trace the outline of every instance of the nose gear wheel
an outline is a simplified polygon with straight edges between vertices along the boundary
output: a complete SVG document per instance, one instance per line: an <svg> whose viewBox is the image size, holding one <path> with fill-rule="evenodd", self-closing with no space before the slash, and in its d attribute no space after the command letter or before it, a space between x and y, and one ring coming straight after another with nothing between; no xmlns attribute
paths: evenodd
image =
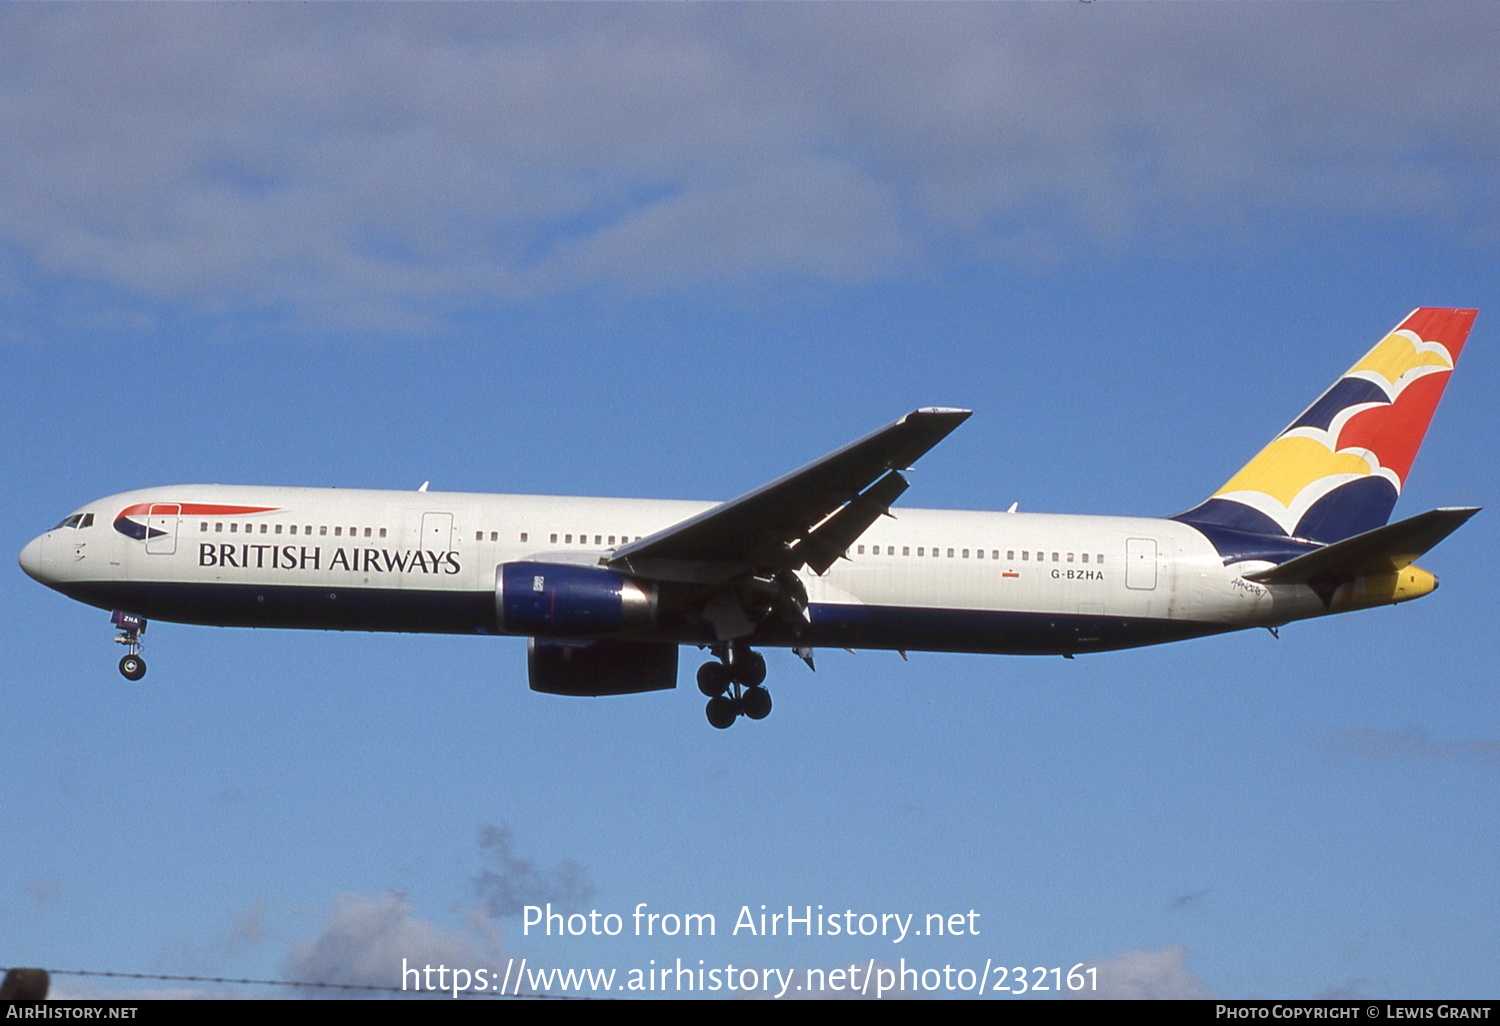
<svg viewBox="0 0 1500 1026"><path fill-rule="evenodd" d="M116 610L112 615L112 622L121 629L114 641L127 647L127 653L118 663L120 674L130 681L138 681L144 677L147 668L145 660L141 657L140 652L142 646L141 637L146 628L147 622L144 618Z"/></svg>

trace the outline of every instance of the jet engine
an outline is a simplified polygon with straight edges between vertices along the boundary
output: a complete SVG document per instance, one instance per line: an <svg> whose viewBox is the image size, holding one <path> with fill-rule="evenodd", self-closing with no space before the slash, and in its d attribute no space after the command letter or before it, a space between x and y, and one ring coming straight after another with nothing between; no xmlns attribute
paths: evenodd
<svg viewBox="0 0 1500 1026"><path fill-rule="evenodd" d="M678 670L678 646L670 643L603 640L590 642L531 638L528 647L528 674L531 689L542 693L573 696L596 696L626 694L675 688Z"/></svg>
<svg viewBox="0 0 1500 1026"><path fill-rule="evenodd" d="M578 637L598 637L654 624L657 610L657 593L654 584L638 582L612 570L585 566L531 562L513 562L497 566L495 599L498 628L505 633L555 638Z"/></svg>

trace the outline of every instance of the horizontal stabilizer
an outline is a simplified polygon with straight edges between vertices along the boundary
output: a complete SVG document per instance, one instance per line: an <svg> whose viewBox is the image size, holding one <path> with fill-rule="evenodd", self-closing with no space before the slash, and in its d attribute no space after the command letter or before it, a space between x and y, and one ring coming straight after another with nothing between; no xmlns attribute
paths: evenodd
<svg viewBox="0 0 1500 1026"><path fill-rule="evenodd" d="M1471 518L1480 509L1465 507L1437 509L1347 538L1265 570L1245 574L1245 579L1264 584L1305 584L1350 580L1356 577L1389 574L1406 568Z"/></svg>

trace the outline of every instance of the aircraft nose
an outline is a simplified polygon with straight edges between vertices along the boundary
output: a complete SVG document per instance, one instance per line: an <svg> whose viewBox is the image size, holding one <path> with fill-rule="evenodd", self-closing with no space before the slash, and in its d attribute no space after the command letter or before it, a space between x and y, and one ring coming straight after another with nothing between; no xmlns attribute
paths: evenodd
<svg viewBox="0 0 1500 1026"><path fill-rule="evenodd" d="M19 564L26 574L36 580L45 583L43 575L43 550L45 534L34 539L23 548L18 558Z"/></svg>

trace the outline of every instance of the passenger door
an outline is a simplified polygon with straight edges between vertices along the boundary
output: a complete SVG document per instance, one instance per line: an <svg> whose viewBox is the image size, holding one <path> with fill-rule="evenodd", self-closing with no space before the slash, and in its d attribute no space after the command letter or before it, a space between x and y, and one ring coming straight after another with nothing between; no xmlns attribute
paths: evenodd
<svg viewBox="0 0 1500 1026"><path fill-rule="evenodd" d="M181 508L181 504L151 504L147 517L147 527L146 550L148 554L161 555L175 555Z"/></svg>

